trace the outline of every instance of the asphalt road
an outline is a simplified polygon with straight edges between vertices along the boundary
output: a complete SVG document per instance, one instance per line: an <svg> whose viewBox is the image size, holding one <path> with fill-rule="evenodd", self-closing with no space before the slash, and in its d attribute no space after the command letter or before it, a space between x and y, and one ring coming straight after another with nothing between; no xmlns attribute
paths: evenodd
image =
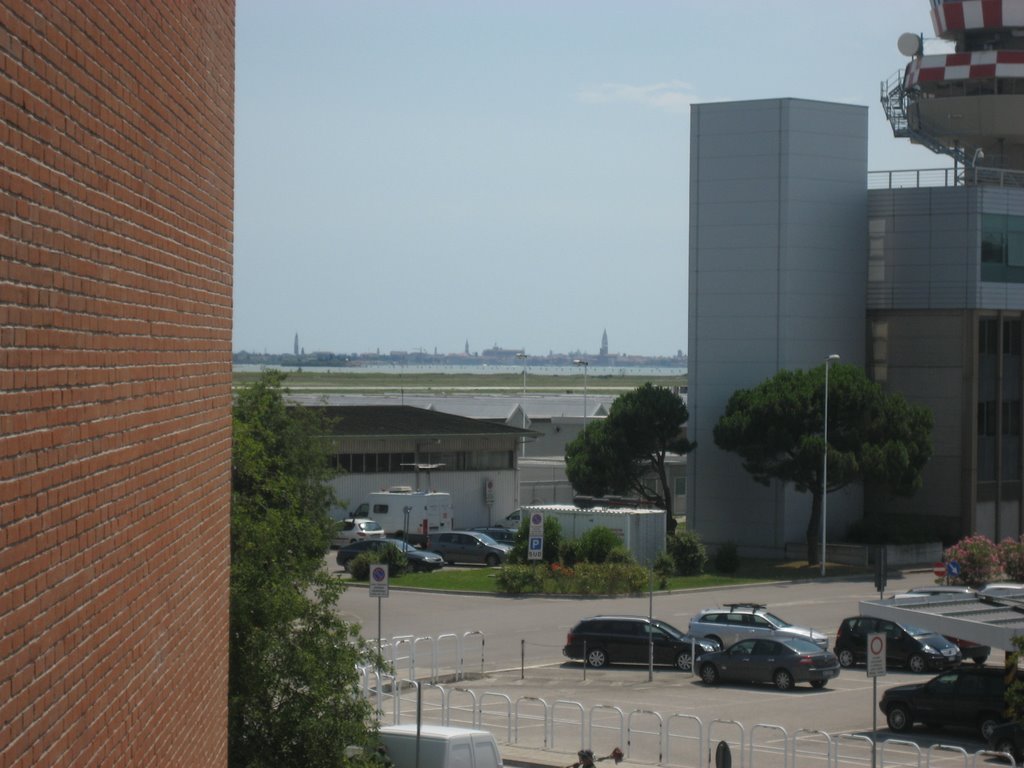
<svg viewBox="0 0 1024 768"><path fill-rule="evenodd" d="M568 630L582 617L603 613L648 614L650 596L596 598L506 597L416 592L392 589L388 598L369 598L366 587L354 586L338 601L340 615L361 625L363 637L376 639L379 603L382 636L434 637L448 633L482 632L484 644L467 643L466 669L483 675L458 684L460 688L501 693L514 700L577 701L587 710L596 705L614 705L626 711L658 712L663 718L676 714L698 717L705 724L720 720L741 722L748 730L757 723L783 727L789 735L803 729L839 734L870 734L875 712L880 737L895 737L886 730L884 716L876 709L874 687L863 666L844 671L822 691L803 686L782 693L769 686L738 685L704 686L696 677L668 668L656 668L650 682L647 667L621 665L599 670L585 669L580 663L567 661L560 653ZM759 602L790 622L834 634L842 619L858 612L858 601L878 596L870 578L843 579L654 594L653 614L685 631L690 617L702 608L740 601ZM968 732L953 730L938 732L915 731L912 738L925 748L936 743L959 745L972 752L984 746ZM886 593L934 583L930 572L890 576ZM877 681L877 696L892 685L926 681L931 676L891 670ZM420 647L417 670L428 669L428 644ZM1002 653L994 652L989 664L1002 664ZM647 755L639 759L655 762L657 756ZM712 727L728 730L729 726L719 723Z"/></svg>

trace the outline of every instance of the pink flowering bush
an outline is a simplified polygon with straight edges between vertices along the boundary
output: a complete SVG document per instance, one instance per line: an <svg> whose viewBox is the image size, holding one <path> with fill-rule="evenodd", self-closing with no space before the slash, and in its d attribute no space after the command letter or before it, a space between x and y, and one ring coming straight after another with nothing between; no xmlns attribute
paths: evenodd
<svg viewBox="0 0 1024 768"><path fill-rule="evenodd" d="M1006 538L998 544L998 550L1003 572L1009 580L1016 582L1024 581L1024 535L1019 539Z"/></svg>
<svg viewBox="0 0 1024 768"><path fill-rule="evenodd" d="M998 579L1002 572L1002 564L999 549L992 540L982 535L973 535L959 541L943 552L943 561L947 563L954 561L960 566L960 574L958 578L949 580L953 583L976 587Z"/></svg>

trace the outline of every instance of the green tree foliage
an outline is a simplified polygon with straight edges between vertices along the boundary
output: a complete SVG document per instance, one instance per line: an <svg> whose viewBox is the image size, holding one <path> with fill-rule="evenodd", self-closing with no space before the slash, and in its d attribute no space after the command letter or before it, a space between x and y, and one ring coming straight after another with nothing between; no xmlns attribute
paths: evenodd
<svg viewBox="0 0 1024 768"><path fill-rule="evenodd" d="M271 371L240 391L235 402L232 479L229 692L229 765L248 768L341 765L347 744L372 744L371 709L360 693L356 664L370 660L355 628L341 621L333 610L344 584L328 575L322 564L334 526L327 512L334 496L325 482L329 475L323 445L317 437L325 432L313 410L285 406L282 373Z"/></svg>
<svg viewBox="0 0 1024 768"><path fill-rule="evenodd" d="M751 389L738 390L730 397L723 415L713 431L716 446L738 454L755 481L767 486L774 480L793 483L797 491L812 493L812 508L806 531L809 564L817 564L821 519L824 444L823 425L825 364L808 371L784 370ZM908 404L900 394L886 394L855 365L833 364L829 377L828 410L828 493L856 482L871 483L894 495L910 495L921 486L921 473L931 454L932 415L926 408Z"/></svg>
<svg viewBox="0 0 1024 768"><path fill-rule="evenodd" d="M688 418L687 408L680 397L667 388L646 383L636 389L618 397L613 403L606 419L591 422L566 448L566 473L576 492L596 496L624 493L633 494L665 510L668 529L674 529L673 506L673 493L668 481L666 458L669 453L684 454L696 447L685 438L684 426ZM644 480L652 472L658 481L653 489Z"/></svg>

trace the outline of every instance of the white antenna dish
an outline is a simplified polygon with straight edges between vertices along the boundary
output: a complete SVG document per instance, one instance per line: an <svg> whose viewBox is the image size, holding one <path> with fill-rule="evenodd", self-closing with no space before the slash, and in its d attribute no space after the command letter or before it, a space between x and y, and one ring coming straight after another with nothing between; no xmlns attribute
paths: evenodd
<svg viewBox="0 0 1024 768"><path fill-rule="evenodd" d="M915 56L921 53L921 37L913 33L902 33L898 39L897 46L900 53L906 56L911 57Z"/></svg>

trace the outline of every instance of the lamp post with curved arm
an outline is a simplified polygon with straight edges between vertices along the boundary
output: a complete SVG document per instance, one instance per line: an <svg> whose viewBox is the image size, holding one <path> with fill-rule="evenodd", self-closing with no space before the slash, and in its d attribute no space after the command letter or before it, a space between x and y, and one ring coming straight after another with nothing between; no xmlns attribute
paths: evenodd
<svg viewBox="0 0 1024 768"><path fill-rule="evenodd" d="M576 359L572 362L577 366L582 366L584 370L584 401L583 424L584 434L587 426L587 377L589 365L589 361L581 359Z"/></svg>

